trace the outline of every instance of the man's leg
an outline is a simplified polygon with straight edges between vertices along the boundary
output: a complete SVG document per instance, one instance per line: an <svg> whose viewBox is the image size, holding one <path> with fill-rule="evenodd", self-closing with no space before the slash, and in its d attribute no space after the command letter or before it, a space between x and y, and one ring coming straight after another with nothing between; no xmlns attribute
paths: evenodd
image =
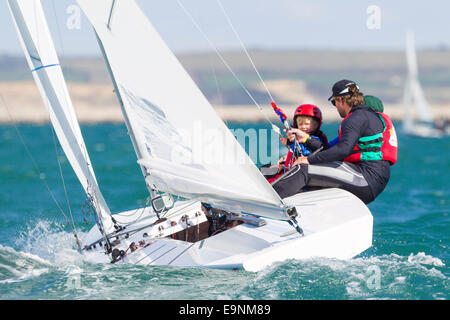
<svg viewBox="0 0 450 320"><path fill-rule="evenodd" d="M272 186L277 193L278 193L281 198L285 198L293 195L301 191L302 188L305 187L308 180L307 175L307 167L303 165L297 165L292 168L282 176L273 182L272 181Z"/></svg>
<svg viewBox="0 0 450 320"><path fill-rule="evenodd" d="M281 198L289 197L299 192L306 186L312 187L339 188L350 192L354 194L366 203L373 201L373 197L372 192L367 182L361 173L358 167L354 164L338 161L335 162L315 165L305 165L303 164L292 169L277 181L272 184L273 188L277 191Z"/></svg>

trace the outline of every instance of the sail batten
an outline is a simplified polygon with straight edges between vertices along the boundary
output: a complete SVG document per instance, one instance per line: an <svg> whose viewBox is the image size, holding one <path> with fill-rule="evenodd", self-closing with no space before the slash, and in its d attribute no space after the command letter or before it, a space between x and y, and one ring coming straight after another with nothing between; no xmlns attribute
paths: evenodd
<svg viewBox="0 0 450 320"><path fill-rule="evenodd" d="M264 202L266 206L271 207L269 218L286 219L286 212L278 195L262 175L252 161L172 52L167 46L144 14L133 0L118 0L114 2L113 22L111 24L111 0L78 0L79 5L93 26L100 40L123 104L123 111L133 132L138 163L147 169L148 177L158 188L179 195L189 195L202 194L206 191L210 199L222 199L226 193L232 197L238 196L249 202ZM196 190L200 186L208 186L210 190Z"/></svg>
<svg viewBox="0 0 450 320"><path fill-rule="evenodd" d="M52 124L61 146L86 193L94 199L94 205L106 229L110 229L112 225L109 209L99 189L91 164L71 100L65 82L54 45L48 28L40 0L8 0L10 11L32 74L43 100Z"/></svg>

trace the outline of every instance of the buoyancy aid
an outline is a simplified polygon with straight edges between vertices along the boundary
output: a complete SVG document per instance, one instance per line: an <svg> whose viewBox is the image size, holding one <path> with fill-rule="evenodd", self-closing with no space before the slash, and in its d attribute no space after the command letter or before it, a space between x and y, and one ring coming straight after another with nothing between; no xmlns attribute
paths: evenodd
<svg viewBox="0 0 450 320"><path fill-rule="evenodd" d="M374 135L362 137L359 139L353 150L352 154L343 159L344 161L353 163L365 161L378 160L384 160L389 161L391 165L395 164L397 160L398 145L396 132L391 120L386 114L379 112L375 112L380 118L383 123L383 132ZM339 140L341 140L342 131L340 126L339 131ZM343 120L343 121L352 114L350 113Z"/></svg>

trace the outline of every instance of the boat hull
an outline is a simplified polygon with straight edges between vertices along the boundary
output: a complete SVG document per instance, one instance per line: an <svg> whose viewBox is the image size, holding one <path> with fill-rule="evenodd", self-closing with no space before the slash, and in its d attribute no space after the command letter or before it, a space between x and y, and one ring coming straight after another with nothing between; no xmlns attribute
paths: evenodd
<svg viewBox="0 0 450 320"><path fill-rule="evenodd" d="M250 271L259 271L275 263L291 259L305 259L319 257L349 259L369 248L372 244L373 217L365 204L351 193L338 189L326 189L296 194L283 200L286 204L295 206L299 215L296 219L305 233L300 235L285 221L265 219L266 224L259 226L244 222L230 229L209 237L193 242L174 239L163 234L158 237L150 236L156 225L146 228L137 224L135 228L140 230L122 240L116 247L124 253L116 263L128 263L140 265L166 265L182 267L197 267L231 269L244 269ZM195 233L195 228L200 229L207 219L199 216L201 203L187 201L184 208L176 207L178 214L163 222L170 226L182 214L198 218L198 222L191 218L191 228ZM84 251L87 260L94 262L111 262L110 257L104 253L104 249L97 245L98 248ZM87 237L87 243L97 237L95 227ZM132 243L142 243L132 253L129 249ZM127 217L127 213L116 215L119 221ZM168 234L173 231L165 229Z"/></svg>

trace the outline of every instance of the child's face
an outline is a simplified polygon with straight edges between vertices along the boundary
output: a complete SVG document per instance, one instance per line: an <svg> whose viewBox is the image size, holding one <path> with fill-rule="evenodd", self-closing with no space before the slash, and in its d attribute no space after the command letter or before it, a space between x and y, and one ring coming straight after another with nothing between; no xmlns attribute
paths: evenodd
<svg viewBox="0 0 450 320"><path fill-rule="evenodd" d="M297 116L296 119L298 129L299 129L307 133L313 132L316 131L319 125L319 122L314 118L310 116Z"/></svg>

